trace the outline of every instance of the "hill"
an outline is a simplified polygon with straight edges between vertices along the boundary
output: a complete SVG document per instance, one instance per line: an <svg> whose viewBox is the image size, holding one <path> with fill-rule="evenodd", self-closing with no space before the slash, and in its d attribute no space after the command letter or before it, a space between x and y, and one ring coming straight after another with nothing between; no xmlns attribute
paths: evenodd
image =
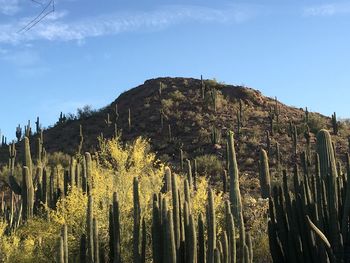
<svg viewBox="0 0 350 263"><path fill-rule="evenodd" d="M82 112L79 119L69 118L61 119L54 126L43 131L44 147L49 154L58 151L72 155L78 151L80 139L79 132L81 125L83 134L83 151L91 151L97 147L98 143L97 137L101 135L106 138L114 136L116 132L120 135L123 141L129 141L139 136L149 138L153 149L162 160L179 167L179 150L182 149L184 158L193 159L198 158L198 171L207 174L211 174L214 182L220 180L223 169L219 162L225 162L226 148L225 133L229 130L234 130L236 139L238 160L240 169L248 178L256 179L258 152L261 147L268 150L272 169L277 170L278 163L289 167L293 158L293 140L294 124L297 131L298 154L307 149L307 136L310 140L310 147L313 148L316 132L323 127L332 130L332 120L328 117L302 109L288 106L280 102L275 98L266 97L258 91L247 87L229 85L212 80L204 80L189 78L158 78L146 81L141 85L123 93L109 105L95 112ZM336 144L337 152L340 156L347 151L347 138L350 130L346 124L337 122L339 131L333 138ZM2 161L7 163L7 147L2 147L1 151ZM258 182L254 179L255 183L249 182L249 188L258 187ZM278 144L280 153L277 158L276 144ZM311 131L306 134L308 127ZM31 143L36 143L32 138Z"/></svg>

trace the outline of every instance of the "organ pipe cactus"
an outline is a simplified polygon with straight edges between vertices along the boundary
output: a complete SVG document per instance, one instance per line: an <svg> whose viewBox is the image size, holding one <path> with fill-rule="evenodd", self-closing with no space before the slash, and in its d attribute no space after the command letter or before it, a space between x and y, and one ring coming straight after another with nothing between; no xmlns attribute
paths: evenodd
<svg viewBox="0 0 350 263"><path fill-rule="evenodd" d="M315 160L315 170L302 177L299 177L296 164L294 170L294 193L291 195L288 185L286 172L283 173L283 188L279 187L275 187L270 201L270 209L269 236L271 252L274 261L279 262L346 262L350 259L346 251L349 244L349 204L350 192L343 182L343 178L338 175L336 164L334 148L332 144L331 136L327 130L321 129L317 135L317 140ZM295 255L295 257L290 257L290 255Z"/></svg>

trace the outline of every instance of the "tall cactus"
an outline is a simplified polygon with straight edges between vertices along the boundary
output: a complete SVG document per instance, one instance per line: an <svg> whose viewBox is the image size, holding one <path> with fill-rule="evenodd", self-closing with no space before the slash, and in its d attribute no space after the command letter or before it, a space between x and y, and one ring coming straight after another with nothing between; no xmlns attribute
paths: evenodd
<svg viewBox="0 0 350 263"><path fill-rule="evenodd" d="M140 261L140 254L139 250L140 238L140 230L141 216L141 212L139 194L139 182L137 177L134 177L133 186L133 200L134 204L133 209L134 224L133 237L133 262L135 263L139 263Z"/></svg>
<svg viewBox="0 0 350 263"><path fill-rule="evenodd" d="M29 219L33 216L34 198L34 189L33 184L32 175L29 168L26 166L24 166L23 169L22 189L22 217L24 221L28 220Z"/></svg>
<svg viewBox="0 0 350 263"><path fill-rule="evenodd" d="M199 214L198 223L198 263L206 263L206 254L205 237L205 230L204 226L203 215L201 214Z"/></svg>
<svg viewBox="0 0 350 263"><path fill-rule="evenodd" d="M87 247L88 259L88 263L94 263L94 236L93 220L93 199L91 195L88 196L87 216Z"/></svg>
<svg viewBox="0 0 350 263"><path fill-rule="evenodd" d="M113 195L113 203L110 207L109 229L110 241L110 258L111 262L116 263L121 263L121 246L120 241L121 243L120 234L120 224L119 205L118 196L116 192Z"/></svg>
<svg viewBox="0 0 350 263"><path fill-rule="evenodd" d="M99 245L99 235L98 226L98 222L96 218L93 218L93 250L93 263L98 263L100 262Z"/></svg>
<svg viewBox="0 0 350 263"><path fill-rule="evenodd" d="M261 194L262 198L268 198L270 195L271 191L270 180L270 176L268 159L266 151L263 149L261 149L260 152L259 171L260 176L260 180Z"/></svg>
<svg viewBox="0 0 350 263"><path fill-rule="evenodd" d="M180 248L180 205L178 195L177 177L173 172L171 181L172 185L172 197L173 205L172 203L173 211L173 216L174 232L176 248L177 254Z"/></svg>
<svg viewBox="0 0 350 263"><path fill-rule="evenodd" d="M68 240L67 225L63 225L62 229L61 230L61 236L63 239L63 249L64 259L64 263L68 263L68 257L69 259L68 250Z"/></svg>
<svg viewBox="0 0 350 263"><path fill-rule="evenodd" d="M157 201L157 196L155 193L155 197L153 201L153 205L152 226L152 246L153 262L156 263L161 263L162 261L161 253L162 249L162 239L161 232L162 234L161 218L161 214L158 199Z"/></svg>
<svg viewBox="0 0 350 263"><path fill-rule="evenodd" d="M167 236L166 244L167 246L166 247L168 258L165 259L165 262L172 263L176 263L176 248L174 231L173 218L172 212L170 209L167 213L166 230L166 238Z"/></svg>
<svg viewBox="0 0 350 263"><path fill-rule="evenodd" d="M321 177L327 182L326 188L328 208L329 218L330 239L331 243L335 250L338 250L340 245L341 240L339 231L338 218L338 206L337 185L336 181L338 176L337 173L336 163L334 150L332 144L331 136L327 130L321 129L317 134L317 152L319 156Z"/></svg>
<svg viewBox="0 0 350 263"><path fill-rule="evenodd" d="M207 258L207 262L209 263L213 263L214 261L214 254L216 246L216 225L214 201L213 193L211 189L209 189L208 192L208 197L207 218L208 238L208 247L207 252L208 250Z"/></svg>
<svg viewBox="0 0 350 263"><path fill-rule="evenodd" d="M229 132L228 135L229 157L229 169L228 171L230 179L230 200L233 210L234 217L235 217L239 224L240 224L240 220L242 211L242 204L239 186L239 176L238 165L237 165L235 149L234 145L233 132Z"/></svg>

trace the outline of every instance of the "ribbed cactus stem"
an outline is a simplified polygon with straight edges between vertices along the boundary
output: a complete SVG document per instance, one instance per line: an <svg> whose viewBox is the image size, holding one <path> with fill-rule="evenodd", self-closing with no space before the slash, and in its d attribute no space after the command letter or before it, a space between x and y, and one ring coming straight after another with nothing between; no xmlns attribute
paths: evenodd
<svg viewBox="0 0 350 263"><path fill-rule="evenodd" d="M164 171L165 173L164 177L164 181L163 192L166 193L171 191L171 171L169 167L165 167Z"/></svg>
<svg viewBox="0 0 350 263"><path fill-rule="evenodd" d="M266 151L263 149L261 149L260 152L259 171L260 176L260 180L261 194L262 198L267 198L271 195L270 176L269 168L268 157Z"/></svg>
<svg viewBox="0 0 350 263"><path fill-rule="evenodd" d="M98 263L100 262L99 245L99 235L98 226L98 222L96 218L93 218L93 238L94 246L93 259L94 259L93 263Z"/></svg>
<svg viewBox="0 0 350 263"><path fill-rule="evenodd" d="M141 250L141 257L140 261L141 263L145 263L146 261L146 250L147 234L145 218L143 216L142 221L142 233Z"/></svg>
<svg viewBox="0 0 350 263"><path fill-rule="evenodd" d="M23 166L24 166L28 167L30 174L32 174L33 170L32 160L31 155L29 139L30 138L26 137L24 139L24 151Z"/></svg>
<svg viewBox="0 0 350 263"><path fill-rule="evenodd" d="M169 210L167 213L167 220L166 231L167 243L166 241L167 247L167 253L169 257L167 258L165 262L172 263L176 263L176 248L174 232L173 218L172 211Z"/></svg>
<svg viewBox="0 0 350 263"><path fill-rule="evenodd" d="M208 199L207 214L208 244L208 249L207 262L210 263L214 262L214 253L216 246L216 221L215 214L214 199L213 192L210 188L208 191Z"/></svg>
<svg viewBox="0 0 350 263"><path fill-rule="evenodd" d="M68 240L67 225L63 225L62 229L61 230L61 237L63 238L63 242L64 258L64 263L68 263Z"/></svg>
<svg viewBox="0 0 350 263"><path fill-rule="evenodd" d="M320 170L322 179L327 182L326 188L328 208L329 210L329 236L332 246L337 253L338 248L339 250L340 243L338 221L338 206L337 185L336 181L338 176L337 173L335 155L330 134L327 130L321 129L317 134L317 152L319 156L320 162Z"/></svg>
<svg viewBox="0 0 350 263"><path fill-rule="evenodd" d="M34 198L34 189L33 184L32 175L29 168L25 166L24 165L22 173L23 174L22 185L22 217L24 221L28 220L29 219L33 216Z"/></svg>
<svg viewBox="0 0 350 263"><path fill-rule="evenodd" d="M87 152L85 154L86 175L87 187L91 189L93 187L92 182L92 161L91 154Z"/></svg>
<svg viewBox="0 0 350 263"><path fill-rule="evenodd" d="M236 263L236 249L235 230L235 226L233 216L230 212L228 215L228 233L229 251L229 262L232 263Z"/></svg>
<svg viewBox="0 0 350 263"><path fill-rule="evenodd" d="M188 243L187 247L187 251L186 251L188 258L187 262L192 262L196 263L197 261L197 239L196 232L195 221L193 216L192 213L189 217L189 222L188 231L186 231L188 234L188 236L186 236L186 243Z"/></svg>
<svg viewBox="0 0 350 263"><path fill-rule="evenodd" d="M214 257L213 262L216 263L221 263L221 254L219 249L217 248L215 248L214 253Z"/></svg>
<svg viewBox="0 0 350 263"><path fill-rule="evenodd" d="M190 188L192 187L192 170L191 163L189 159L187 159L187 178Z"/></svg>
<svg viewBox="0 0 350 263"><path fill-rule="evenodd" d="M64 240L62 236L60 236L60 238L58 250L58 258L57 262L61 263L65 263L64 252Z"/></svg>
<svg viewBox="0 0 350 263"><path fill-rule="evenodd" d="M229 247L227 235L226 231L225 230L222 234L222 242L221 240L222 248L222 262L225 263L229 263L229 249L228 249Z"/></svg>
<svg viewBox="0 0 350 263"><path fill-rule="evenodd" d="M75 186L75 175L77 163L74 157L72 157L70 162L69 173L69 177L70 181L69 183L71 187Z"/></svg>
<svg viewBox="0 0 350 263"><path fill-rule="evenodd" d="M140 230L141 216L141 212L139 194L139 182L137 177L134 177L133 186L133 204L134 202L133 211L134 222L133 239L133 257L134 263L139 263L140 261L140 254L139 250L140 238Z"/></svg>
<svg viewBox="0 0 350 263"><path fill-rule="evenodd" d="M200 212L198 220L198 263L205 263L206 261L206 257L205 234L205 230L203 216Z"/></svg>
<svg viewBox="0 0 350 263"><path fill-rule="evenodd" d="M158 200L154 200L153 203L152 225L152 248L153 262L156 263L161 263L162 261L161 255L162 255L161 251L162 247L162 240L161 235L162 231L161 227L161 221L160 217L161 217L160 211L159 204ZM155 196L157 196L156 193Z"/></svg>
<svg viewBox="0 0 350 263"><path fill-rule="evenodd" d="M176 251L178 252L180 248L180 205L178 195L177 177L173 172L171 180L172 186L172 199L173 205L172 203L173 211L173 215L174 233L175 237Z"/></svg>
<svg viewBox="0 0 350 263"><path fill-rule="evenodd" d="M87 242L88 262L90 263L94 263L94 243L93 230L94 232L93 223L93 199L91 195L88 197L87 216Z"/></svg>
<svg viewBox="0 0 350 263"><path fill-rule="evenodd" d="M242 204L239 186L239 176L238 165L237 165L235 149L234 145L233 132L229 132L228 135L229 157L229 171L228 171L230 179L230 200L234 217L237 221L239 225L241 220L240 220L242 212Z"/></svg>
<svg viewBox="0 0 350 263"><path fill-rule="evenodd" d="M118 196L116 192L113 195L113 203L110 207L110 221L109 219L110 229L109 233L110 237L110 258L113 263L120 263L121 261L121 248L120 241L121 243L120 234L120 224L119 205Z"/></svg>
<svg viewBox="0 0 350 263"><path fill-rule="evenodd" d="M87 252L86 235L84 234L82 234L80 241L80 263L87 263Z"/></svg>

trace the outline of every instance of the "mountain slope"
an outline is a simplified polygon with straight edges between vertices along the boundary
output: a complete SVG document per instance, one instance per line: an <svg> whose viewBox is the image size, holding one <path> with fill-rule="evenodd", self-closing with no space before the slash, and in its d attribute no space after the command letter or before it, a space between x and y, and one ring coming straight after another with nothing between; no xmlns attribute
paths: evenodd
<svg viewBox="0 0 350 263"><path fill-rule="evenodd" d="M260 147L268 148L266 131L271 130L269 115L275 114L273 122L273 135L270 135L270 160L272 168L276 162L275 153L275 143L279 142L283 165L290 163L293 150L290 130L291 124L295 124L298 131L298 152L305 150L306 114L304 110L286 106L274 99L263 96L259 91L240 86L227 85L211 80L203 80L188 78L158 78L148 80L142 85L122 93L116 100L106 107L84 118L77 120L68 120L44 131L44 146L48 152L59 151L70 154L76 153L79 143L79 126L82 125L84 138L83 151L90 151L97 147L98 142L97 138L101 133L107 138L115 135L115 123L121 134L121 138L125 141L129 141L139 136L149 138L152 146L160 158L178 166L179 160L179 148L183 149L185 158L193 159L198 156L211 154L220 161L225 161L225 133L229 130L235 130L239 165L240 170L251 176L256 178L258 154ZM314 140L316 131L323 127L331 130L331 119L316 113L309 113L307 123L310 127L311 144ZM339 135L334 137L339 155L346 151L346 142L349 131L347 126L341 125ZM238 137L238 114L241 102L242 107L242 126ZM3 146L1 154L3 162L7 160L7 153ZM216 130L216 142L210 140ZM110 126L106 123L108 113L110 120ZM129 109L131 126L129 130ZM116 104L119 110L116 116Z"/></svg>

